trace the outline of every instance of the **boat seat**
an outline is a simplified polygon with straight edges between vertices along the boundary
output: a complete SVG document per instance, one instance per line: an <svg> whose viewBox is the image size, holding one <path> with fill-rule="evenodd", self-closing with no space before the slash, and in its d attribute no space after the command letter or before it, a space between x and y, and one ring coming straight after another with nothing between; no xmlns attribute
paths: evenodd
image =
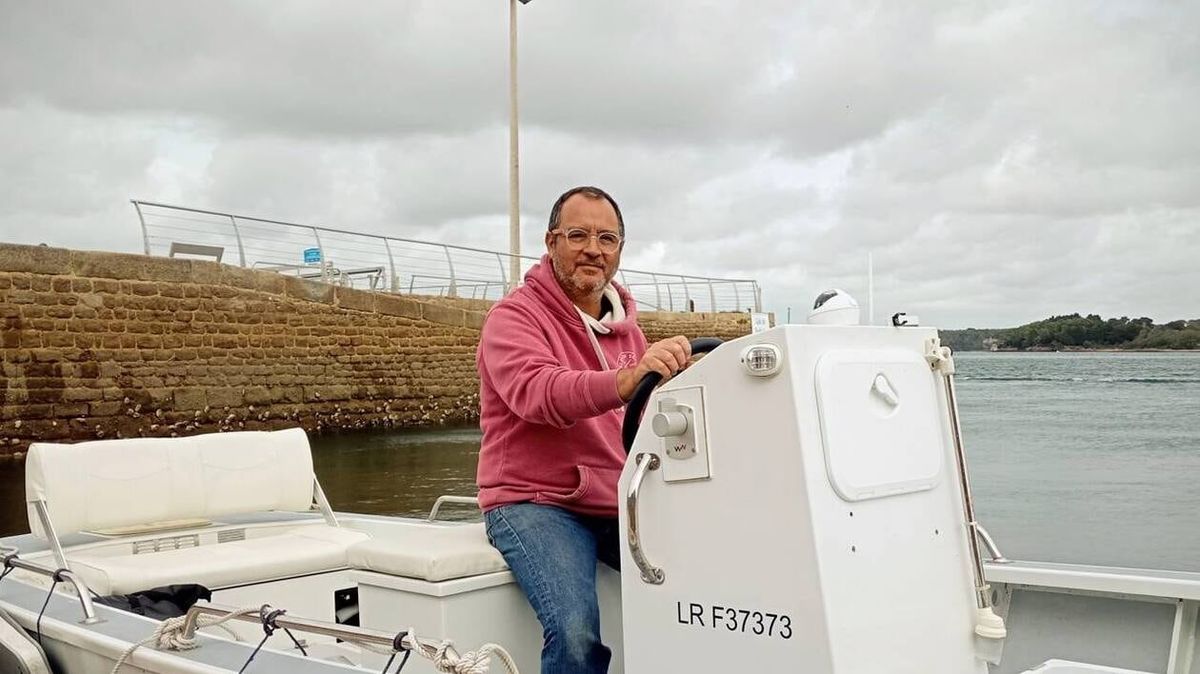
<svg viewBox="0 0 1200 674"><path fill-rule="evenodd" d="M91 441L68 445L34 442L26 459L26 496L32 533L49 541L54 552L100 594L126 593L174 583L197 583L213 588L345 568L347 548L369 537L363 533L339 528L316 483L308 440L302 428L284 430L217 433L177 438L143 438ZM190 547L152 552L108 544L89 549L61 551L57 537L83 530L141 534L182 525L181 531L203 531L204 524L230 514L265 512L311 512L316 497L326 524L300 524L281 532L221 543L201 534Z"/></svg>
<svg viewBox="0 0 1200 674"><path fill-rule="evenodd" d="M374 538L353 544L348 551L348 563L351 568L428 581L437 582L509 570L501 554L489 543L482 523L467 524L407 524L388 529Z"/></svg>
<svg viewBox="0 0 1200 674"><path fill-rule="evenodd" d="M113 555L78 553L68 554L69 567L84 579L89 588L101 595L124 594L171 584L196 583L212 589L347 568L347 548L369 537L364 533L319 524L304 527L284 533L225 543L131 555Z"/></svg>

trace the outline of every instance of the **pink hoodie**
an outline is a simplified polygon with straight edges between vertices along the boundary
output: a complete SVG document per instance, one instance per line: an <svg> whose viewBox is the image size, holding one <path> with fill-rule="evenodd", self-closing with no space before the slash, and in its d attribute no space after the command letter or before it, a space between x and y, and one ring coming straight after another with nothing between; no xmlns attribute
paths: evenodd
<svg viewBox="0 0 1200 674"><path fill-rule="evenodd" d="M481 382L481 425L483 437L477 472L480 506L486 511L505 504L528 502L555 505L587 515L617 516L617 481L626 459L620 437L625 405L618 395L615 369L604 369L577 309L559 285L547 255L525 275L525 284L493 306L484 325L476 360ZM615 284L627 316L622 321L604 323L611 332L594 336L613 368L632 367L646 351L646 340L637 323L634 298L623 288Z"/></svg>

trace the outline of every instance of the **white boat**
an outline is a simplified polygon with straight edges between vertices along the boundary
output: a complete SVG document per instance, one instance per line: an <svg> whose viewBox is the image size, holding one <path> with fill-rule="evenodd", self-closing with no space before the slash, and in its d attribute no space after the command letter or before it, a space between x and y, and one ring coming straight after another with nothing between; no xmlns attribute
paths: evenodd
<svg viewBox="0 0 1200 674"><path fill-rule="evenodd" d="M1003 560L974 520L953 395L953 360L930 327L782 326L723 344L662 387L648 381L627 415L632 452L620 482L623 574L601 567L599 581L604 637L614 650L612 671L639 674L679 671L713 674L740 671L935 674L1137 672L1194 674L1200 574ZM542 631L481 524L439 521L440 501L425 520L332 512L315 479L306 435L296 429L159 439L106 440L68 445L34 444L26 460L31 534L0 539L7 576L0 583L0 672L108 673L123 658L122 672L201 673L245 671L298 673L381 672L393 654L392 672L415 649L403 672L436 672L433 657L448 671L504 670L494 643L504 647L522 673L537 673ZM96 603L93 598L193 582L212 589L211 601L197 603L183 619L162 622ZM219 619L230 629L190 629ZM135 649L162 627L165 636Z"/></svg>

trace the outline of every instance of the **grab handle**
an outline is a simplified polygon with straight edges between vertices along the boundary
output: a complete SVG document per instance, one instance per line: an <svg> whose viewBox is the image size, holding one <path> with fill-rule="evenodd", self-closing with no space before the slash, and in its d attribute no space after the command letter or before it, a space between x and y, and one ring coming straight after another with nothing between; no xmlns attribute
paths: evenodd
<svg viewBox="0 0 1200 674"><path fill-rule="evenodd" d="M627 535L630 552L633 559L640 571L642 580L647 583L658 585L664 583L665 575L662 569L651 564L645 556L640 539L638 516L638 501L640 486L648 470L656 470L660 464L659 458L656 454L640 453L635 458L637 466L630 484L627 496L627 520L628 528Z"/></svg>

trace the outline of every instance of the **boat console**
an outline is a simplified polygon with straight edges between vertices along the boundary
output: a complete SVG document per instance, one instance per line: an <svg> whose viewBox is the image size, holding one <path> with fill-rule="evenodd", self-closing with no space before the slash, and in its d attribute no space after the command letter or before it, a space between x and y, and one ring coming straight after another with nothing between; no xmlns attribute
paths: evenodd
<svg viewBox="0 0 1200 674"><path fill-rule="evenodd" d="M621 481L621 523L629 543L624 547L622 585L626 671L734 671L748 661L811 672L945 674L984 673L1005 632L980 629L972 556L950 408L938 363L943 355L933 328L838 326L780 326L720 347L652 393Z"/></svg>

